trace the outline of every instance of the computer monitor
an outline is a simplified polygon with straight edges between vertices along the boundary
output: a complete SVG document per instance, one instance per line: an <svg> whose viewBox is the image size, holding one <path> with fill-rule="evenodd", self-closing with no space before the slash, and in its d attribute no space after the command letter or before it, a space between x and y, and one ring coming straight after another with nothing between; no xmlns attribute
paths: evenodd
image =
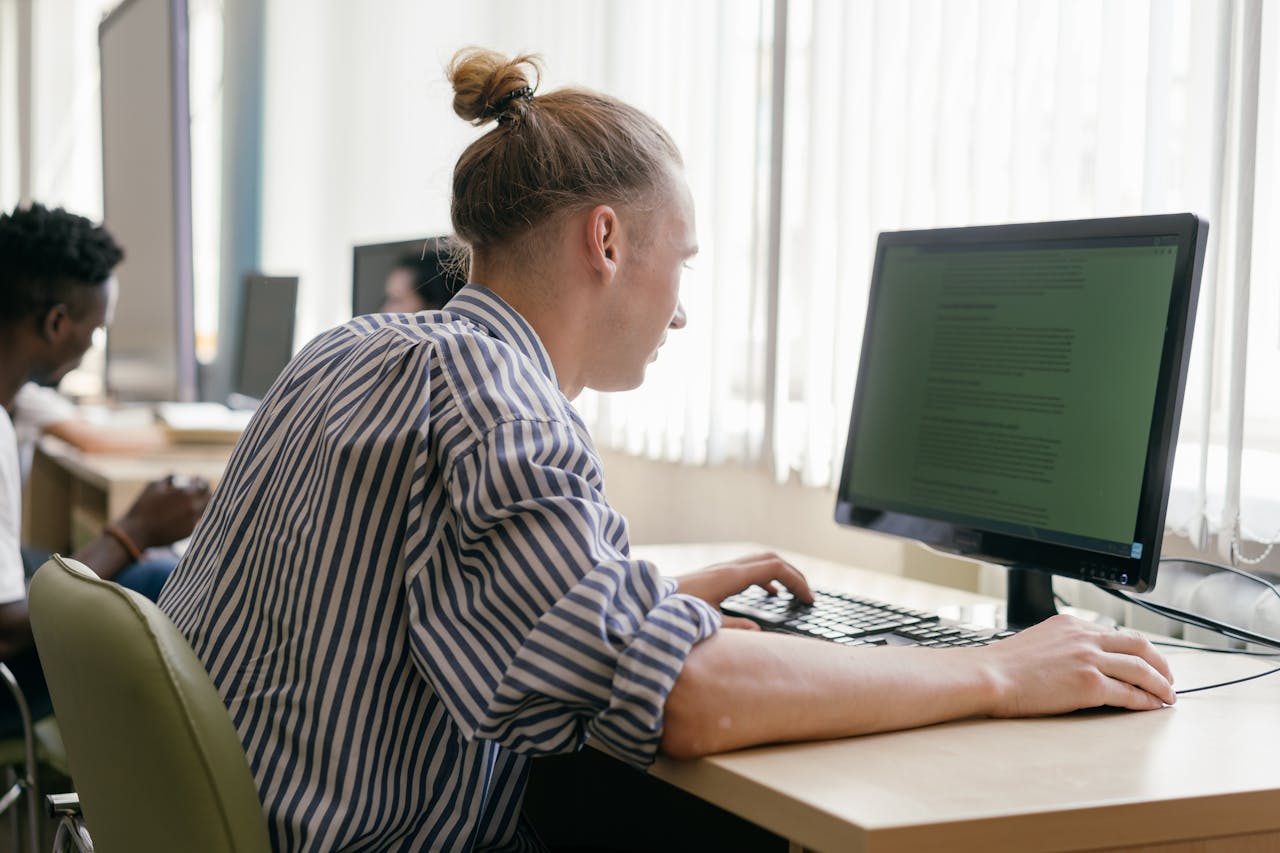
<svg viewBox="0 0 1280 853"><path fill-rule="evenodd" d="M353 255L353 285L352 290L353 316L380 312L384 303L388 276L398 268L406 268L411 275L411 285L421 299L432 307L440 307L466 282L451 263L452 247L447 237L428 237L411 240L354 246Z"/></svg>
<svg viewBox="0 0 1280 853"><path fill-rule="evenodd" d="M1155 582L1208 225L1191 213L1103 219L882 233L876 249L858 377L835 513L840 524L903 533L936 546L1010 567L1008 624L1023 627L1053 614L1052 573L1141 593Z"/></svg>
<svg viewBox="0 0 1280 853"><path fill-rule="evenodd" d="M99 27L104 221L106 226L125 249L125 258L118 271L119 293L106 343L106 385L113 397L131 400L194 400L197 395L193 289L190 120L188 103L187 0L124 0L103 19Z"/></svg>
<svg viewBox="0 0 1280 853"><path fill-rule="evenodd" d="M233 392L244 397L261 400L292 357L298 283L298 277L251 275L245 277L239 345Z"/></svg>

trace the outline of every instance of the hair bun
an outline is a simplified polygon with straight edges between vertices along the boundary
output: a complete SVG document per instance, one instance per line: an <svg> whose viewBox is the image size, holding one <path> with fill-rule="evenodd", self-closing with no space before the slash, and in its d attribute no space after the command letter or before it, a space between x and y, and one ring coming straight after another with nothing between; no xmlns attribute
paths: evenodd
<svg viewBox="0 0 1280 853"><path fill-rule="evenodd" d="M465 48L454 55L447 69L447 75L454 89L453 107L456 114L472 124L481 125L489 121L520 117L540 80L541 69L539 57L527 54L509 58L495 51L481 48Z"/></svg>

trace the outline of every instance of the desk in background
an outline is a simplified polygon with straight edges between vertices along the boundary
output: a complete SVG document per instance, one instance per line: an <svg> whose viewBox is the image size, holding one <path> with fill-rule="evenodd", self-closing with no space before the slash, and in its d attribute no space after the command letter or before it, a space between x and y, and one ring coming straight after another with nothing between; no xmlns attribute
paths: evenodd
<svg viewBox="0 0 1280 853"><path fill-rule="evenodd" d="M764 747L687 762L659 758L650 774L790 840L792 851L980 851L1139 850L1149 853L1239 853L1280 848L1280 674L1239 685L1181 697L1176 706L1152 713L1092 712L1042 719L1004 720L972 719L902 732L806 744ZM922 608L946 608L951 616L988 614L1001 606L995 599L784 552L814 583ZM1273 661L1165 648L1179 688L1228 680L1272 668ZM636 547L636 554L654 560L666 573L677 574L763 548L745 542L712 545ZM872 545L882 557L883 542Z"/></svg>
<svg viewBox="0 0 1280 853"><path fill-rule="evenodd" d="M47 436L38 443L24 492L23 543L60 553L72 553L100 533L105 524L123 514L150 481L171 474L203 477L214 486L220 479L231 453L232 445L180 445L143 455L86 453L54 437Z"/></svg>

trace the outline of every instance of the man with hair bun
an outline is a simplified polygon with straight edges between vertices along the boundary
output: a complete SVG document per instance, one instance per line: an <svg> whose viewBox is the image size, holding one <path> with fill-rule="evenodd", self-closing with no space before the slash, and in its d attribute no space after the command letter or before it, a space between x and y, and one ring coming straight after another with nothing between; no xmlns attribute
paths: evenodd
<svg viewBox="0 0 1280 853"><path fill-rule="evenodd" d="M848 736L977 715L1040 715L1105 704L1149 710L1174 702L1166 663L1143 638L1061 617L984 649L859 648L751 630L719 613L718 602L754 583L812 597L803 575L771 553L751 556L675 581L630 554L626 522L606 501L600 462L571 400L585 387L609 391L636 387L669 333L686 325L679 297L681 269L697 250L693 208L678 149L656 121L613 97L573 87L539 94L537 60L469 48L449 65L458 116L489 129L461 155L453 175L452 216L455 233L471 250L471 280L439 314L363 316L318 337L294 360L254 417L207 516L161 601L209 669L241 735L265 806L272 842L278 850L538 849L540 842L519 814L530 756L579 750L586 738L639 767L659 752L686 758L760 743Z"/></svg>

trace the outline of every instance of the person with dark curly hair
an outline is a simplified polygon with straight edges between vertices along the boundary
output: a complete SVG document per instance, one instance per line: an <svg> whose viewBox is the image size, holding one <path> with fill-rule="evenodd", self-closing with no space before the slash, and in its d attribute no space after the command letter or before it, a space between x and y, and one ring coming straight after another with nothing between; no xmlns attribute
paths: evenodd
<svg viewBox="0 0 1280 853"><path fill-rule="evenodd" d="M42 561L41 556L20 546L21 512L21 476L17 440L12 419L17 395L29 382L51 387L81 362L96 330L107 325L115 286L113 272L125 255L106 229L63 209L34 204L0 215L0 577L0 658L15 674L37 718L52 710L33 643L26 603L26 578ZM150 483L132 507L75 555L100 575L155 599L173 567L173 560L142 560L143 551L187 537L208 501L208 485L198 480L179 485L169 478ZM0 698L0 737L21 730L16 708L6 691Z"/></svg>

